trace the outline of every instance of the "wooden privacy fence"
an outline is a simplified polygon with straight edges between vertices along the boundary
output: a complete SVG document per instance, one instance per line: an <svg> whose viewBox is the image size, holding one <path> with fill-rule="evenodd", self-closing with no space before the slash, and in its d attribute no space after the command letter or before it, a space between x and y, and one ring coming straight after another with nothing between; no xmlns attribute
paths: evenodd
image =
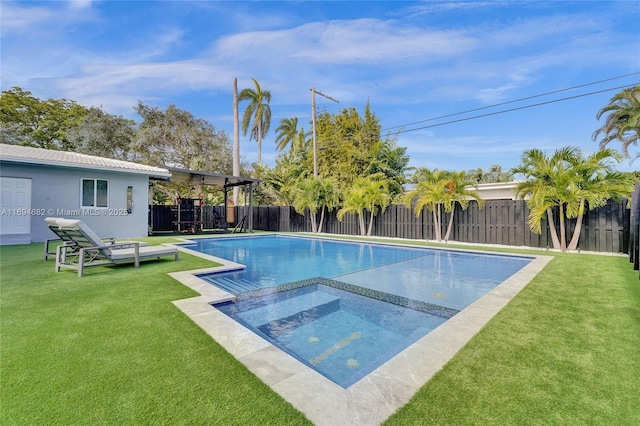
<svg viewBox="0 0 640 426"><path fill-rule="evenodd" d="M532 233L528 225L529 208L524 200L487 200L483 209L480 209L475 201L471 201L466 211L462 211L458 206L455 212L452 233L450 241L485 244L494 244L543 248L553 248L546 217L542 221L542 234ZM610 201L607 205L589 212L584 216L578 250L618 253L629 253L630 227L631 210L627 208L626 202L616 203ZM426 210L417 218L413 211L403 205L392 205L375 217L371 236L434 240L432 212ZM308 210L303 217L290 206L256 206L253 213L254 230L290 232L311 232L310 216ZM354 214L348 214L339 222L336 217L336 211L326 213L322 232L347 235L360 235L357 218ZM575 225L575 220L565 220L567 240L571 238ZM444 212L442 220L442 236L446 231L450 215ZM556 211L554 221L559 232L559 218Z"/></svg>
<svg viewBox="0 0 640 426"><path fill-rule="evenodd" d="M629 247L630 261L633 265L634 270L640 270L640 183L636 183L635 190L632 196L632 202L630 210L630 226ZM639 280L640 278L640 272L639 274Z"/></svg>

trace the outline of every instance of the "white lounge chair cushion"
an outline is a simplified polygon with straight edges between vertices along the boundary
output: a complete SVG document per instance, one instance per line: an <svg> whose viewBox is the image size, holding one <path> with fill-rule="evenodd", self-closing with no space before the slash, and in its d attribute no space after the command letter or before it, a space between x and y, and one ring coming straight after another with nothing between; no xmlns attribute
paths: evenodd
<svg viewBox="0 0 640 426"><path fill-rule="evenodd" d="M89 242L95 247L102 247L106 245L103 240L97 235L85 224L81 220L75 219L58 219L57 222L58 226L62 229L80 230L84 235Z"/></svg>
<svg viewBox="0 0 640 426"><path fill-rule="evenodd" d="M177 248L162 246L148 246L146 247L139 247L139 254L140 258L156 257L169 255L177 253ZM126 260L130 259L133 260L135 255L135 248L125 248L121 249L110 249L112 260L116 261L121 260Z"/></svg>
<svg viewBox="0 0 640 426"><path fill-rule="evenodd" d="M44 219L48 226L58 226L57 221L63 218L47 217Z"/></svg>

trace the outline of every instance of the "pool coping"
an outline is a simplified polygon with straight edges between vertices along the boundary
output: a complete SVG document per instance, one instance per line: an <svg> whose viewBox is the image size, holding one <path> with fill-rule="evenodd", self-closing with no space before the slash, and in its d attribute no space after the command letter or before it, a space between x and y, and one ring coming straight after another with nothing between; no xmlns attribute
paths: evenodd
<svg viewBox="0 0 640 426"><path fill-rule="evenodd" d="M169 273L171 277L197 292L200 296L174 301L176 306L261 380L318 426L342 424L359 425L378 425L406 403L439 370L552 260L553 256L510 253L498 253L480 250L442 247L423 247L429 249L531 257L532 261L516 273L463 310L365 377L346 389L336 384L216 309L210 304L233 300L234 295L218 288L197 277L198 274L228 271L244 267L240 264L194 251L176 244L181 251L219 263L223 266ZM420 247L401 243L371 241L371 243L416 248ZM367 242L341 238L337 241ZM255 236L276 235L262 233Z"/></svg>

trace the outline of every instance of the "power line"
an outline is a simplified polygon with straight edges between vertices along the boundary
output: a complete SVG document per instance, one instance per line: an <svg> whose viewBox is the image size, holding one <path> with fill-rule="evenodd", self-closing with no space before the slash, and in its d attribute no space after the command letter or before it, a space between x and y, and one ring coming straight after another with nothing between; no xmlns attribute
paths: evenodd
<svg viewBox="0 0 640 426"><path fill-rule="evenodd" d="M454 113L404 124L383 129L385 131L408 126L455 116L492 108L522 101L559 93L606 82L631 76L640 74L640 72L635 72L606 79L557 90L535 95L504 102ZM601 92L593 92L597 94ZM614 90L612 89L606 89L609 90Z"/></svg>
<svg viewBox="0 0 640 426"><path fill-rule="evenodd" d="M558 99L534 104L488 113L459 119L416 128L398 131L397 134L404 133L436 127L451 124L500 114L549 104L578 98L592 95L607 92L612 90L616 90L628 88L635 86L637 84L633 84L625 85L593 92Z"/></svg>

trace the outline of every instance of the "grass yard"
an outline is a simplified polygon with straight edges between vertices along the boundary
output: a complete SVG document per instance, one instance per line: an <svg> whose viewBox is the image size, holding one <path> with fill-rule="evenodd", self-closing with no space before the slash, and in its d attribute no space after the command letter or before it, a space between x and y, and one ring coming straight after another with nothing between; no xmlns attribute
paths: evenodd
<svg viewBox="0 0 640 426"><path fill-rule="evenodd" d="M165 260L142 263L138 270L129 265L89 268L82 279L73 271L54 272L54 260L42 261L42 244L0 247L1 404L0 423L4 425L79 424L143 424L302 425L310 423L299 412L249 372L170 302L197 295L168 276L167 272L212 266L209 261L181 253L181 261ZM580 425L640 425L640 280L626 258L585 254L553 254L555 259L427 384L404 407L386 421L386 425ZM171 237L146 238L151 244L170 241Z"/></svg>

